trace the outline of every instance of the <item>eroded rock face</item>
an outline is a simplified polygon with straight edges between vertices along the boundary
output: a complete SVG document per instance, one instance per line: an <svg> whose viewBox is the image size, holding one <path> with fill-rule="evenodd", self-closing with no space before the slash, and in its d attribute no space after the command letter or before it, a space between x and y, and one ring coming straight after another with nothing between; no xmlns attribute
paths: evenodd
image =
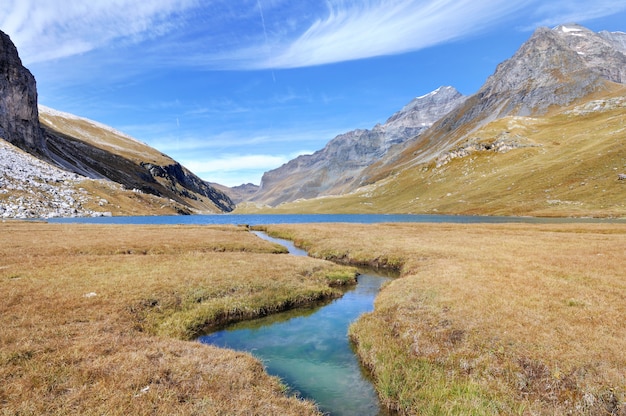
<svg viewBox="0 0 626 416"><path fill-rule="evenodd" d="M465 97L454 88L449 86L440 88L430 93L416 98L382 124L378 124L371 129L358 129L337 136L322 149L311 155L300 156L284 165L263 175L260 189L250 200L271 205L276 205L302 198L312 198L323 195L338 195L355 189L363 184L362 172L373 163L388 154L393 148L397 149L426 130L439 119L464 101Z"/></svg>
<svg viewBox="0 0 626 416"><path fill-rule="evenodd" d="M0 137L13 144L32 153L41 154L43 138L38 119L37 96L36 83L35 79L29 70L23 66L15 46L8 35L0 31Z"/></svg>

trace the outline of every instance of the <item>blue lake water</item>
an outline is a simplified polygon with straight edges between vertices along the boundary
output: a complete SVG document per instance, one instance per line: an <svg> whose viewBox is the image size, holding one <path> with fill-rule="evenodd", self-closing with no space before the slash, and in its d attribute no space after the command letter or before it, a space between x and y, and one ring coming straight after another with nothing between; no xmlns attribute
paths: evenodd
<svg viewBox="0 0 626 416"><path fill-rule="evenodd" d="M467 216L445 215L382 214L214 214L212 215L169 216L138 216L83 218L56 218L46 220L52 223L86 223L109 224L240 224L255 225L301 223L329 223L333 222L356 223L409 222L416 223L511 223L515 222L528 223L564 223L587 222L615 222L626 223L626 219L569 218L508 217L504 216Z"/></svg>

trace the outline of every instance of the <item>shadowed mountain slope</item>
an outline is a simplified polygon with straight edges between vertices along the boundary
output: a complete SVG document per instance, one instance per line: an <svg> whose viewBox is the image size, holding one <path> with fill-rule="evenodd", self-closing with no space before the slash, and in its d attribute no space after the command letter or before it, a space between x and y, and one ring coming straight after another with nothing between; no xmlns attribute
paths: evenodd
<svg viewBox="0 0 626 416"><path fill-rule="evenodd" d="M108 179L121 184L130 189L136 189L142 192L174 200L195 210L203 212L231 211L235 206L228 196L199 178L168 156L120 132L96 122L40 106L40 120L44 131L50 158L58 165L66 169L94 179Z"/></svg>

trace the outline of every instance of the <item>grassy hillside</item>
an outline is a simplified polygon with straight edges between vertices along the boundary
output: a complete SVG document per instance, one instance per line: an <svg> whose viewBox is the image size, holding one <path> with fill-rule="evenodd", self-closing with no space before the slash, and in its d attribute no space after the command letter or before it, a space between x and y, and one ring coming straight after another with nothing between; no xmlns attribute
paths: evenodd
<svg viewBox="0 0 626 416"><path fill-rule="evenodd" d="M498 215L567 216L626 216L626 181L617 179L620 173L626 173L626 104L625 89L621 87L609 95L544 117L508 117L494 121L473 132L443 155L426 163L411 164L407 162L382 180L340 197L327 197L281 205L272 212L345 212L422 213ZM238 208L240 212L259 210L257 207L249 205Z"/></svg>
<svg viewBox="0 0 626 416"><path fill-rule="evenodd" d="M174 160L151 147L107 126L85 119L56 111L45 107L41 107L40 114L40 122L43 126L58 132L81 140L103 150L135 162L145 162L163 165L174 163Z"/></svg>
<svg viewBox="0 0 626 416"><path fill-rule="evenodd" d="M212 187L166 155L153 148L109 127L96 122L53 110L45 107L41 107L40 122L46 133L48 152L55 163L68 169L93 178L105 178L123 185L128 189L136 189L145 193L161 197L166 201L173 200L186 207L186 212L207 213L217 213L232 210L233 204L224 193Z"/></svg>

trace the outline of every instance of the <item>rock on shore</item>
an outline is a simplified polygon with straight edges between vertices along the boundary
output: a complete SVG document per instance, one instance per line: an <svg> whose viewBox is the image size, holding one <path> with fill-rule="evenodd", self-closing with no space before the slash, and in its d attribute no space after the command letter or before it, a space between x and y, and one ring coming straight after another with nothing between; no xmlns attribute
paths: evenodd
<svg viewBox="0 0 626 416"><path fill-rule="evenodd" d="M18 219L39 218L70 217L101 216L111 216L106 212L95 212L82 207L88 200L88 193L77 184L86 178L79 175L62 170L44 162L24 152L18 148L0 139L0 218L14 218Z"/></svg>

